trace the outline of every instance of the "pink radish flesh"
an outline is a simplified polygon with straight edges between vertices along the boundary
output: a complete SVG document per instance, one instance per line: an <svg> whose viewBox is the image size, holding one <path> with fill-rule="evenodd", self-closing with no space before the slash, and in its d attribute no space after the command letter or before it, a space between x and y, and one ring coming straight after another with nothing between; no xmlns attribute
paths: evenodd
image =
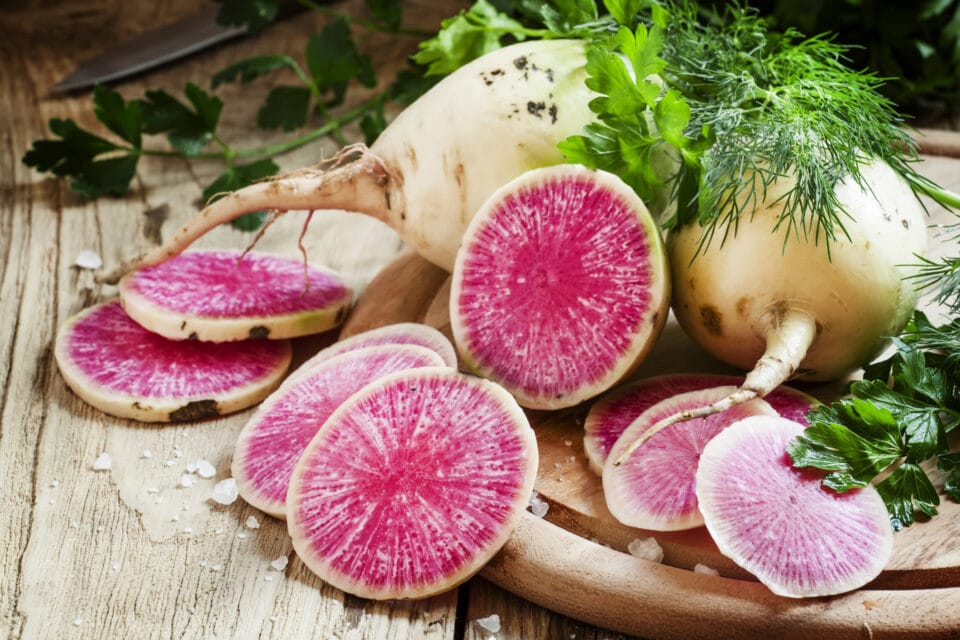
<svg viewBox="0 0 960 640"><path fill-rule="evenodd" d="M667 296L666 264L657 230L643 205L618 178L569 164L529 172L498 190L477 214L467 232L452 276L451 319L455 342L467 365L508 388L524 407L547 409L568 406L606 390L642 360L665 321Z"/></svg>
<svg viewBox="0 0 960 640"><path fill-rule="evenodd" d="M196 339L212 341L225 341L252 338L288 338L326 331L343 322L352 300L352 292L334 272L311 265L305 268L302 261L264 254L225 250L189 251L159 265L144 268L128 275L120 282L120 297L129 315L150 330L172 339Z"/></svg>
<svg viewBox="0 0 960 640"><path fill-rule="evenodd" d="M338 588L358 596L381 599L425 597L451 588L476 573L503 544L522 516L533 489L538 459L534 433L518 403L498 385L447 369L432 368L399 372L369 385L342 405L314 438L295 469L288 496L288 526L297 554L319 577Z"/></svg>
<svg viewBox="0 0 960 640"><path fill-rule="evenodd" d="M785 451L789 442L802 433L803 426L783 418L763 416L748 418L731 426L711 441L704 450L696 477L697 493L707 528L721 551L779 595L794 597L826 596L857 589L875 578L889 561L892 552L893 536L888 513L880 496L873 487L837 493L822 487L822 473L795 469Z"/></svg>
<svg viewBox="0 0 960 640"><path fill-rule="evenodd" d="M385 345L351 351L329 359L305 373L298 372L267 398L240 433L233 457L232 471L241 496L250 504L275 517L283 518L286 514L286 496L293 469L312 438L335 409L354 393L369 383L389 373L411 368L444 365L442 358L427 348L410 345Z"/></svg>
<svg viewBox="0 0 960 640"><path fill-rule="evenodd" d="M455 349L449 340L437 329L428 325L410 322L403 322L376 328L342 339L320 351L304 363L303 367L312 366L342 353L366 347L389 344L409 344L422 346L431 349L441 356L446 366L457 367L457 359Z"/></svg>
<svg viewBox="0 0 960 640"><path fill-rule="evenodd" d="M90 404L109 414L145 421L181 421L211 417L242 409L258 402L278 385L290 362L291 348L288 341L250 341L225 344L173 341L147 331L128 317L118 301L113 301L87 309L69 320L59 331L55 349L58 365L65 380L74 392Z"/></svg>
<svg viewBox="0 0 960 640"><path fill-rule="evenodd" d="M728 385L740 385L743 380L742 376L711 374L665 374L635 381L612 391L591 406L584 423L584 449L593 471L601 473L610 451L627 426L649 407L664 399L684 392ZM812 397L790 387L780 386L764 398L779 415L806 425L806 414L815 407L818 401Z"/></svg>
<svg viewBox="0 0 960 640"><path fill-rule="evenodd" d="M657 433L621 465L606 464L603 474L603 488L607 505L611 513L618 521L629 526L661 531L688 529L702 525L703 521L698 509L694 479L701 452L710 439L734 422L748 416L775 413L765 401L755 399L714 415L689 420ZM611 461L629 446L634 439L659 421L679 411L723 398L737 387L726 386L686 392L659 402L642 413L625 431L611 451Z"/></svg>

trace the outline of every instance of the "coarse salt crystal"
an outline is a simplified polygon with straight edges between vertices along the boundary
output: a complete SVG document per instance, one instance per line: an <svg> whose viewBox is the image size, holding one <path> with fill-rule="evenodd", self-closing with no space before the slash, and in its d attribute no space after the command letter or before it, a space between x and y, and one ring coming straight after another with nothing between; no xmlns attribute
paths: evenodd
<svg viewBox="0 0 960 640"><path fill-rule="evenodd" d="M280 572L284 571L287 566L289 561L287 556L280 556L270 562L270 566L276 571Z"/></svg>
<svg viewBox="0 0 960 640"><path fill-rule="evenodd" d="M79 522L75 520L74 520L70 522L70 527L75 529L78 528L79 528Z"/></svg>
<svg viewBox="0 0 960 640"><path fill-rule="evenodd" d="M145 491L149 494L159 494L160 492L160 488L158 487L147 487Z"/></svg>
<svg viewBox="0 0 960 640"><path fill-rule="evenodd" d="M245 523L246 527L250 529L260 529L260 523L255 517L251 515L247 519Z"/></svg>
<svg viewBox="0 0 960 640"><path fill-rule="evenodd" d="M265 581L271 581L273 580L273 576L271 575L265 575L264 578Z"/></svg>
<svg viewBox="0 0 960 640"><path fill-rule="evenodd" d="M92 468L97 471L107 470L111 469L112 465L112 460L109 454L104 451L94 462Z"/></svg>
<svg viewBox="0 0 960 640"><path fill-rule="evenodd" d="M216 469L209 461L202 459L196 462L197 473L204 478L213 478L216 474Z"/></svg>
<svg viewBox="0 0 960 640"><path fill-rule="evenodd" d="M475 620L476 624L485 630L491 633L498 633L501 628L501 622L498 614L492 614L483 618L479 618Z"/></svg>
<svg viewBox="0 0 960 640"><path fill-rule="evenodd" d="M217 483L214 488L211 495L211 499L220 504L225 505L231 505L238 497L238 489L235 479L231 477Z"/></svg>
<svg viewBox="0 0 960 640"><path fill-rule="evenodd" d="M696 573L706 574L707 575L718 576L719 574L718 570L703 564L697 563L694 567L693 571Z"/></svg>
<svg viewBox="0 0 960 640"><path fill-rule="evenodd" d="M171 459L169 459L164 462L164 465L168 467L172 467L175 463L175 460Z"/></svg>
<svg viewBox="0 0 960 640"><path fill-rule="evenodd" d="M637 538L630 542L628 546L629 553L634 557L659 563L663 561L664 553L662 548L654 537L643 539Z"/></svg>
<svg viewBox="0 0 960 640"><path fill-rule="evenodd" d="M75 260L75 265L80 268L84 269L95 270L99 269L104 265L101 257L97 252L90 250L82 250L77 256Z"/></svg>
<svg viewBox="0 0 960 640"><path fill-rule="evenodd" d="M183 529L183 533L187 535L189 535L193 533L193 529L190 527L186 527Z"/></svg>
<svg viewBox="0 0 960 640"><path fill-rule="evenodd" d="M180 486L185 488L193 485L194 481L193 476L186 474L182 474L180 481Z"/></svg>
<svg viewBox="0 0 960 640"><path fill-rule="evenodd" d="M549 505L546 501L542 500L537 492L533 490L529 503L529 507L532 514L540 518L543 518L549 510Z"/></svg>
<svg viewBox="0 0 960 640"><path fill-rule="evenodd" d="M59 486L59 482L58 480L54 480L49 484L50 488L56 488Z"/></svg>
<svg viewBox="0 0 960 640"><path fill-rule="evenodd" d="M141 458L145 459L149 459L152 458L153 454L151 450L147 449L142 452L141 457Z"/></svg>
<svg viewBox="0 0 960 640"><path fill-rule="evenodd" d="M186 465L186 471L189 473L196 473L197 469L197 464L193 462L191 462Z"/></svg>
<svg viewBox="0 0 960 640"><path fill-rule="evenodd" d="M73 625L76 626L80 626L82 623L82 618L78 617L76 617L73 621Z"/></svg>
<svg viewBox="0 0 960 640"><path fill-rule="evenodd" d="M243 531L237 533L237 538L240 539L245 539L249 538L251 534L247 532Z"/></svg>
<svg viewBox="0 0 960 640"><path fill-rule="evenodd" d="M223 565L221 564L215 564L211 566L211 569L216 572L217 572L223 569Z"/></svg>

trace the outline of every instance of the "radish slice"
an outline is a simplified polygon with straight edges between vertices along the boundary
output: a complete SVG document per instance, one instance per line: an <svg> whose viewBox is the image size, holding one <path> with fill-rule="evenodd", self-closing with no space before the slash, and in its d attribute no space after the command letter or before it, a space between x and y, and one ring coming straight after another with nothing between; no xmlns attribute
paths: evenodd
<svg viewBox="0 0 960 640"><path fill-rule="evenodd" d="M250 341L225 344L172 341L146 330L127 316L117 300L84 310L67 321L58 332L55 344L55 357L64 380L73 391L89 404L111 415L147 422L163 422L196 420L235 412L259 402L279 384L291 360L290 341Z"/></svg>
<svg viewBox="0 0 960 640"><path fill-rule="evenodd" d="M323 332L341 324L352 302L353 292L334 272L310 264L305 268L301 261L259 253L224 250L203 250L184 253L166 262L130 273L121 280L119 287L121 301L129 316L149 330L171 339L193 339L218 342L260 338L282 339Z"/></svg>
<svg viewBox="0 0 960 640"><path fill-rule="evenodd" d="M716 437L705 447L696 476L697 493L707 528L721 551L779 595L791 597L827 596L854 590L870 582L888 563L892 553L893 533L887 510L878 492L871 486L838 494L822 486L822 473L794 468L786 451L788 444L803 431L804 426L779 417L758 416L745 419L731 426Z"/></svg>
<svg viewBox="0 0 960 640"><path fill-rule="evenodd" d="M726 411L702 418L691 419L659 432L619 466L612 463L635 439L661 420L687 408L700 406L726 396L737 387L726 386L687 392L674 396L655 404L640 415L624 432L611 451L610 458L603 471L603 488L607 506L613 516L623 524L651 530L668 531L694 528L704 523L698 508L694 479L701 452L710 439L730 424L747 416L777 413L764 400L755 400L740 404Z"/></svg>
<svg viewBox="0 0 960 640"><path fill-rule="evenodd" d="M341 590L362 597L384 599L425 597L450 589L473 575L500 549L520 520L532 494L538 459L534 432L516 401L497 384L443 368L402 371L372 383L342 405L315 436L295 469L288 496L288 526L295 549L305 564L321 578Z"/></svg>
<svg viewBox="0 0 960 640"><path fill-rule="evenodd" d="M744 377L714 374L668 374L641 379L615 389L592 405L586 417L584 425L584 450L592 470L602 475L604 465L614 444L629 424L648 408L662 400L684 392L728 385L740 385ZM814 398L788 386L780 386L764 398L781 416L805 424L807 413L818 405L818 401Z"/></svg>
<svg viewBox="0 0 960 640"><path fill-rule="evenodd" d="M525 408L552 409L574 405L609 388L644 360L668 316L669 274L659 230L642 201L615 175L574 165L560 165L527 172L494 192L473 219L468 228L452 274L450 312L455 344L468 367L506 387Z"/></svg>
<svg viewBox="0 0 960 640"><path fill-rule="evenodd" d="M349 397L367 384L389 373L417 367L444 366L442 358L432 350L417 345L382 345L350 351L328 359L308 371L298 370L264 401L240 433L233 457L232 470L241 497L250 504L271 515L282 519L286 517L286 496L291 475L297 462L312 438L331 414Z"/></svg>
<svg viewBox="0 0 960 640"><path fill-rule="evenodd" d="M434 327L425 324L410 322L402 322L376 328L342 339L318 352L301 366L300 370L316 365L342 353L366 347L388 344L407 344L418 345L431 349L441 356L445 364L453 369L458 365L455 349L447 337Z"/></svg>

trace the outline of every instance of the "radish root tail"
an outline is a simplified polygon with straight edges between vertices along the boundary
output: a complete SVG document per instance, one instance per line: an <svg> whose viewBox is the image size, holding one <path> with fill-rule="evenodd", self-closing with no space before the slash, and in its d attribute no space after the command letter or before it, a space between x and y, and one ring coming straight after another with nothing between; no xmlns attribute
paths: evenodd
<svg viewBox="0 0 960 640"><path fill-rule="evenodd" d="M807 312L779 305L771 312L765 333L766 345L765 352L737 390L724 398L709 405L677 412L657 422L642 434L612 463L619 467L640 447L661 430L687 420L706 417L721 412L748 401L766 396L793 375L799 367L815 337L817 330L815 320Z"/></svg>
<svg viewBox="0 0 960 640"><path fill-rule="evenodd" d="M379 157L364 145L352 145L342 149L333 157L313 167L301 169L252 184L214 201L180 227L169 240L133 260L126 261L110 271L99 274L96 279L98 283L115 284L128 272L161 263L181 253L196 240L212 229L250 212L264 210L272 211L340 209L369 215L390 225L396 214L404 205L397 186L398 181Z"/></svg>

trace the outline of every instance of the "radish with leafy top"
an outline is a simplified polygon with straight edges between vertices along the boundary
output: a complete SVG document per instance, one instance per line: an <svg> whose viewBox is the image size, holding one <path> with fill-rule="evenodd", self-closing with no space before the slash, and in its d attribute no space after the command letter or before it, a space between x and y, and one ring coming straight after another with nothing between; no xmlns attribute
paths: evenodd
<svg viewBox="0 0 960 640"><path fill-rule="evenodd" d="M423 257L450 271L465 228L479 207L496 188L529 169L563 162L565 158L557 146L560 141L580 131L591 118L587 105L592 95L584 83L584 42L573 40L522 42L490 53L455 71L400 113L369 149L360 145L346 148L324 167L305 169L246 187L217 200L182 226L169 241L132 263L101 278L112 282L131 268L140 268L159 263L177 254L210 229L252 211L341 209L366 214L385 222Z"/></svg>

